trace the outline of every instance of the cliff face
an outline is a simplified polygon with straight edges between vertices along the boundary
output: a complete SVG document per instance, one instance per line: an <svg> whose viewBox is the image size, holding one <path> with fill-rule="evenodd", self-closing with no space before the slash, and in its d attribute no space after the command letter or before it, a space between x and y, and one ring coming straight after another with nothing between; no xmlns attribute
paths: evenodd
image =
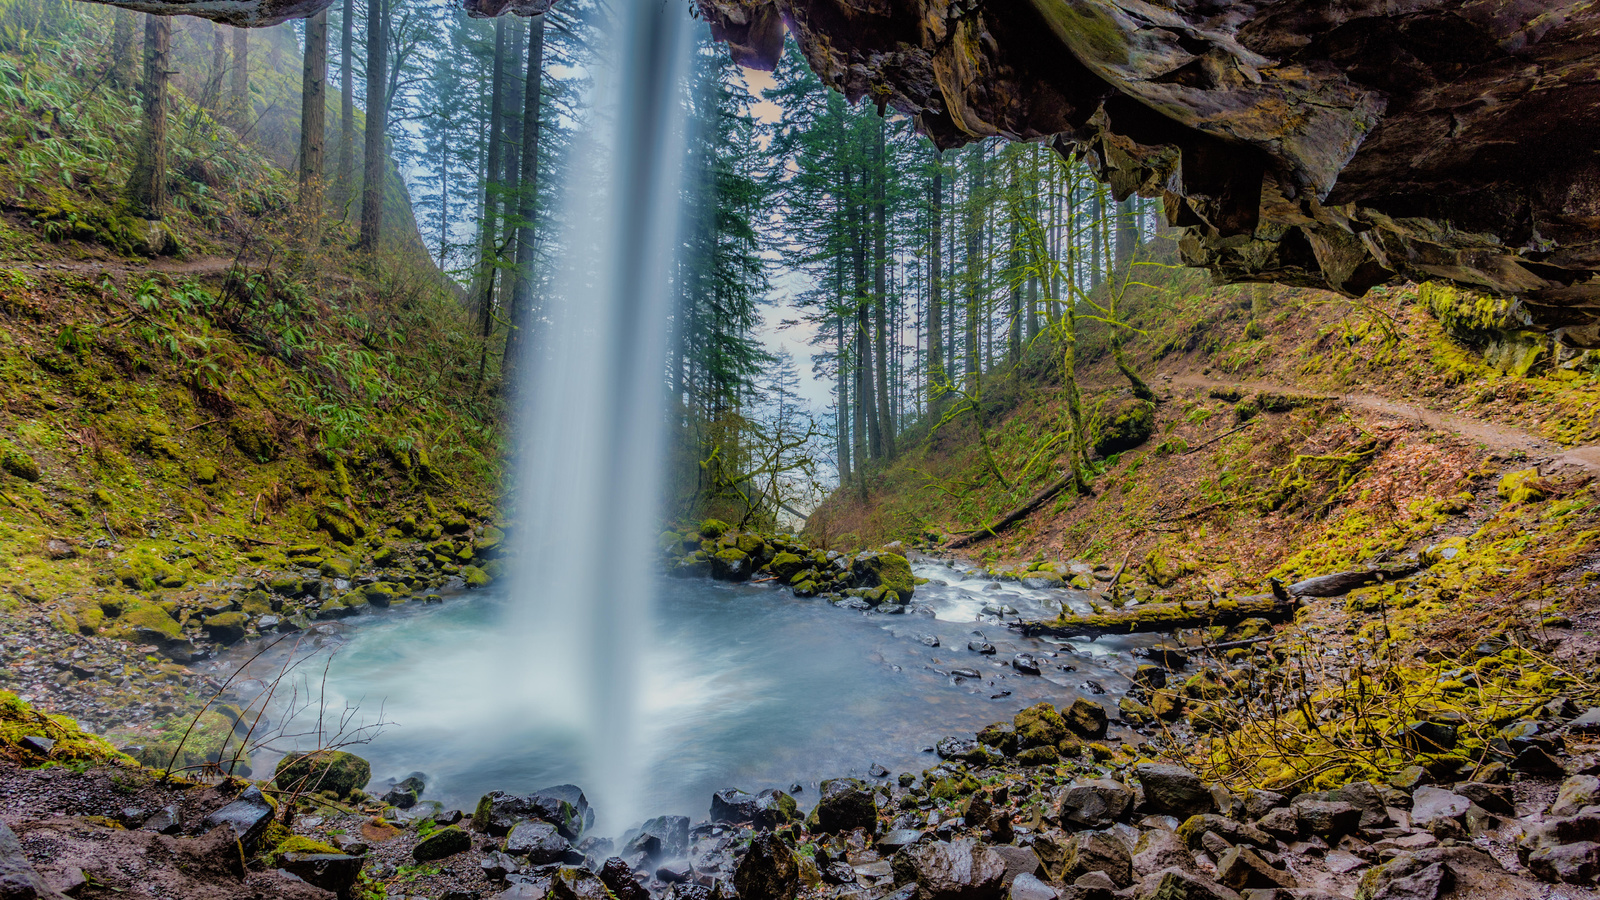
<svg viewBox="0 0 1600 900"><path fill-rule="evenodd" d="M1184 227L1183 256L1228 281L1273 281L1358 294L1397 275L1447 278L1520 298L1524 316L1578 346L1600 346L1599 161L1594 155L1600 94L1591 72L1600 46L1600 11L1586 3L1462 2L1455 0L1165 0L1026 0L987 4L961 0L698 0L701 10L745 64L770 66L781 48L783 23L793 29L813 67L838 90L915 114L929 135L948 148L988 135L1053 142L1062 152L1083 153L1119 195L1160 196L1172 224Z"/></svg>

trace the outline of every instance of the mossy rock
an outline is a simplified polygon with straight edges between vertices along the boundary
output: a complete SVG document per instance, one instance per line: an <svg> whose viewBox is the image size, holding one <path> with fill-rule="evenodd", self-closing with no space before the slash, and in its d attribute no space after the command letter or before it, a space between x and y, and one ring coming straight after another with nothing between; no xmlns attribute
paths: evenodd
<svg viewBox="0 0 1600 900"><path fill-rule="evenodd" d="M1095 451L1105 457L1132 449L1146 442L1154 431L1155 413L1154 404L1126 394L1106 402L1100 409L1091 426L1091 440Z"/></svg>
<svg viewBox="0 0 1600 900"><path fill-rule="evenodd" d="M267 614L277 611L281 606L281 601L274 602L273 597L263 590L252 590L239 595L238 600L241 609L247 614L253 617Z"/></svg>
<svg viewBox="0 0 1600 900"><path fill-rule="evenodd" d="M391 546L385 545L377 548L373 553L372 560L375 565L381 567L386 567L395 563L398 557L398 552Z"/></svg>
<svg viewBox="0 0 1600 900"><path fill-rule="evenodd" d="M1192 567L1183 560L1173 558L1163 547L1156 547L1149 552L1142 567L1147 582L1155 587L1168 588L1192 571Z"/></svg>
<svg viewBox="0 0 1600 900"><path fill-rule="evenodd" d="M468 589L475 589L487 587L493 580L485 570L476 566L467 565L461 567L460 575L463 579Z"/></svg>
<svg viewBox="0 0 1600 900"><path fill-rule="evenodd" d="M802 574L802 570L808 567L806 560L801 556L788 552L780 552L773 558L768 567L772 574L783 580L788 581Z"/></svg>
<svg viewBox="0 0 1600 900"><path fill-rule="evenodd" d="M168 639L177 639L182 637L181 625L162 607L142 600L134 600L127 605L119 618L119 624L135 634L141 630L148 630Z"/></svg>
<svg viewBox="0 0 1600 900"><path fill-rule="evenodd" d="M133 761L100 737L84 732L73 718L66 716L45 715L9 691L0 691L0 746L10 758L32 765L46 760L59 763L76 761L133 763ZM47 738L55 742L45 757L20 745L22 739L31 736Z"/></svg>
<svg viewBox="0 0 1600 900"><path fill-rule="evenodd" d="M371 778L371 766L365 759L345 751L325 750L302 755L292 754L281 759L274 771L274 782L282 790L294 790L298 787L304 793L331 791L341 799L348 799L353 792L365 787Z"/></svg>
<svg viewBox="0 0 1600 900"><path fill-rule="evenodd" d="M1068 727L1062 715L1049 702L1042 702L1018 712L1013 719L1018 746L1023 749L1041 746L1054 746L1068 736Z"/></svg>
<svg viewBox="0 0 1600 900"><path fill-rule="evenodd" d="M707 519L699 526L699 531L703 539L707 539L714 540L720 537L730 529L727 523L714 519Z"/></svg>
<svg viewBox="0 0 1600 900"><path fill-rule="evenodd" d="M348 580L353 577L355 570L355 563L349 558L331 556L322 560L318 568L320 573L325 577Z"/></svg>
<svg viewBox="0 0 1600 900"><path fill-rule="evenodd" d="M330 845L302 835L291 835L271 848L270 854L274 861L290 853L331 854L342 854L340 850Z"/></svg>
<svg viewBox="0 0 1600 900"><path fill-rule="evenodd" d="M41 476L40 470L35 460L29 455L9 442L0 441L0 469L13 476L29 482L37 482Z"/></svg>
<svg viewBox="0 0 1600 900"><path fill-rule="evenodd" d="M851 575L857 586L863 588L883 588L894 593L900 603L909 601L914 595L916 582L906 558L898 554L886 552L869 552L858 555L851 563Z"/></svg>
<svg viewBox="0 0 1600 900"><path fill-rule="evenodd" d="M735 545L739 550L752 557L762 556L766 549L766 544L760 535L749 533L741 533L735 537Z"/></svg>
<svg viewBox="0 0 1600 900"><path fill-rule="evenodd" d="M375 607L386 608L405 595L406 591L403 586L388 582L378 582L364 586L357 592L351 592L347 597L359 593L367 603Z"/></svg>
<svg viewBox="0 0 1600 900"><path fill-rule="evenodd" d="M487 557L498 555L502 551L505 538L505 534L499 527L489 526L483 529L472 546L476 556ZM673 542L677 541L676 533L670 533L674 535Z"/></svg>
<svg viewBox="0 0 1600 900"><path fill-rule="evenodd" d="M471 837L467 832L456 826L449 826L434 833L419 843L413 850L413 857L420 862L426 862L444 859L471 849L472 843Z"/></svg>
<svg viewBox="0 0 1600 900"><path fill-rule="evenodd" d="M368 600L364 592L360 591L353 591L336 598L329 598L318 606L315 615L315 619L322 620L344 618L357 615Z"/></svg>
<svg viewBox="0 0 1600 900"><path fill-rule="evenodd" d="M204 485L214 484L219 480L220 474L218 467L212 462L205 460L196 460L191 465L191 473L197 483Z"/></svg>
<svg viewBox="0 0 1600 900"><path fill-rule="evenodd" d="M1547 486L1540 481L1537 467L1510 473L1502 477L1498 485L1498 495L1504 500L1512 504L1539 502L1547 498Z"/></svg>
<svg viewBox="0 0 1600 900"><path fill-rule="evenodd" d="M202 624L208 637L225 645L230 645L243 639L247 633L248 617L242 612L226 612L207 617Z"/></svg>

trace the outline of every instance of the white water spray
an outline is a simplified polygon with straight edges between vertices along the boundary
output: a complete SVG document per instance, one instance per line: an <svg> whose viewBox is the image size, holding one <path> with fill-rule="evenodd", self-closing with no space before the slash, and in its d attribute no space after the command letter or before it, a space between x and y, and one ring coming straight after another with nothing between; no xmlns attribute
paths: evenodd
<svg viewBox="0 0 1600 900"><path fill-rule="evenodd" d="M623 0L585 115L588 120L572 151L565 193L566 230L560 239L561 262L550 295L542 298L535 351L520 394L519 562L515 609L501 667L513 680L521 714L571 729L586 772L583 786L608 824L625 825L646 811L636 807L644 765L639 700L652 590L650 564L656 515L672 254L679 227L686 121L682 87L690 55L687 5L671 0Z"/></svg>

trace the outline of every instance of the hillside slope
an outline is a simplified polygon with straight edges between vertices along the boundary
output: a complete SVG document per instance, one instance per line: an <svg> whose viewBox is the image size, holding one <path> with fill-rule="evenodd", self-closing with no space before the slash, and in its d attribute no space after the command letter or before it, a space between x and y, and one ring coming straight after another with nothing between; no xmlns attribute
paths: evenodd
<svg viewBox="0 0 1600 900"><path fill-rule="evenodd" d="M498 499L502 452L498 402L480 374L479 345L452 289L415 245L409 212L391 205L394 238L373 260L349 251L353 237L338 220L310 220L297 205L295 180L267 146L240 136L177 86L171 174L172 211L155 237L120 206L138 107L105 87L108 16L68 10L41 31L6 31L0 50L0 312L0 620L9 635L0 681L26 698L150 744L195 705L202 685L184 663L251 634L300 629L317 616L488 576L468 564L499 541L489 519ZM255 62L256 100L279 108L300 64L287 53L261 53Z"/></svg>

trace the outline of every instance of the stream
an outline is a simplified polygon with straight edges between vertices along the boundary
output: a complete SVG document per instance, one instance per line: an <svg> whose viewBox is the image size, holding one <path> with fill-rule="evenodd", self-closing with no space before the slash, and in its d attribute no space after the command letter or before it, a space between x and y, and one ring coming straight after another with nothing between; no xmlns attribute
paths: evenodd
<svg viewBox="0 0 1600 900"><path fill-rule="evenodd" d="M942 736L970 733L1044 699L1061 706L1080 694L1103 702L1112 714L1136 663L1127 650L1155 642L1148 636L1079 641L1021 638L991 612L1005 606L1028 618L1055 614L1063 600L1086 612L1082 595L994 581L942 562L923 561L913 571L931 581L917 589L914 611L903 616L856 612L770 586L666 578L658 588L651 637L637 667L640 794L625 815L683 814L701 820L718 788L793 788L803 808L815 803L818 779L843 775L868 776L872 766L915 773L939 761L930 747ZM542 689L538 662L568 656L503 626L510 605L507 591L490 588L431 605L413 602L334 623L323 623L299 641L298 695L279 687L271 714L282 721L291 706L324 702L331 723L342 708L360 708L351 721L390 722L368 743L348 748L373 763L371 792L416 770L427 774L426 798L468 810L489 790L525 792L562 782L584 783L581 698ZM288 658L292 639L265 654L244 675L268 680ZM257 649L240 647L211 664L220 681ZM1018 651L1038 656L1041 675L1024 675L1009 664ZM987 656L967 649L970 640L990 641L998 652ZM609 820L601 807L601 833L633 822ZM274 754L256 754L257 771L265 771ZM259 682L244 681L238 693L260 690ZM295 723L316 717L304 710Z"/></svg>

